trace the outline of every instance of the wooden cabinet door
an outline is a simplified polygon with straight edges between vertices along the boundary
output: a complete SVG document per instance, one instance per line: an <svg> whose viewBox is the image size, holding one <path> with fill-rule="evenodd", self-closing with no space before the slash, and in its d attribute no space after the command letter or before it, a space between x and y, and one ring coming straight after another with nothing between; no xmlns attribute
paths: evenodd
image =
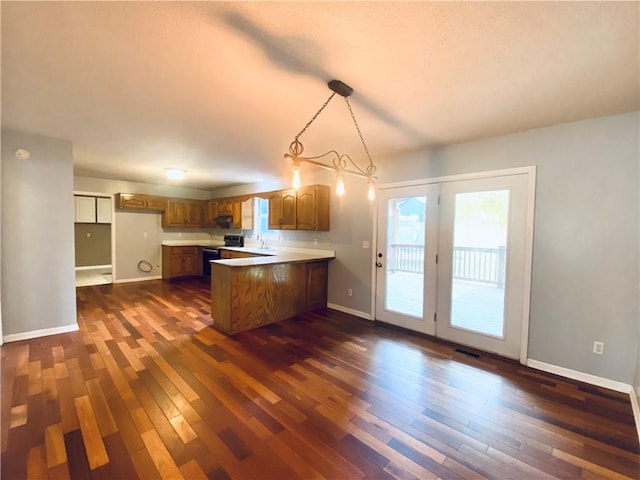
<svg viewBox="0 0 640 480"><path fill-rule="evenodd" d="M250 198L243 202L242 201L241 216L241 227L239 228L250 230L254 229L254 198Z"/></svg>
<svg viewBox="0 0 640 480"><path fill-rule="evenodd" d="M192 254L185 255L181 255L182 259L182 270L181 272L183 276L190 276L196 274L196 259L197 255L195 253L195 248Z"/></svg>
<svg viewBox="0 0 640 480"><path fill-rule="evenodd" d="M233 229L242 229L242 202L238 199L233 201L232 211L233 221Z"/></svg>
<svg viewBox="0 0 640 480"><path fill-rule="evenodd" d="M144 200L144 207L146 210L159 211L165 211L167 207L167 199L164 197L146 196Z"/></svg>
<svg viewBox="0 0 640 480"><path fill-rule="evenodd" d="M270 194L268 198L269 205L268 224L269 230L280 229L283 222L283 207L282 196L281 192L275 192Z"/></svg>
<svg viewBox="0 0 640 480"><path fill-rule="evenodd" d="M297 196L297 211L296 228L299 230L316 230L317 221L316 217L317 213L316 202L316 187L306 187L299 189Z"/></svg>
<svg viewBox="0 0 640 480"><path fill-rule="evenodd" d="M330 196L329 187L321 185L314 185L316 186L305 187L298 190L297 201L297 222L296 229L301 230L329 231L330 227L330 218L329 214L330 208Z"/></svg>
<svg viewBox="0 0 640 480"><path fill-rule="evenodd" d="M179 226L184 226L186 217L186 206L184 201L177 199L171 199L167 201L167 208L163 216L162 226L170 227Z"/></svg>
<svg viewBox="0 0 640 480"><path fill-rule="evenodd" d="M315 263L307 263L307 306L309 309L313 309L326 307L327 301L328 262L319 262Z"/></svg>
<svg viewBox="0 0 640 480"><path fill-rule="evenodd" d="M281 192L282 198L282 222L280 228L283 229L296 229L297 221L297 195L295 189Z"/></svg>
<svg viewBox="0 0 640 480"><path fill-rule="evenodd" d="M139 209L141 210L145 208L145 200L142 196L134 194L120 193L116 195L116 202L117 208L122 209Z"/></svg>
<svg viewBox="0 0 640 480"><path fill-rule="evenodd" d="M215 219L218 215L218 202L215 200L209 200L205 205L203 225L207 227L216 227Z"/></svg>
<svg viewBox="0 0 640 480"><path fill-rule="evenodd" d="M229 216L233 215L233 200L231 199L219 199L218 202L218 215L221 216Z"/></svg>
<svg viewBox="0 0 640 480"><path fill-rule="evenodd" d="M192 227L201 227L203 223L203 209L202 202L195 200L188 200L185 207L186 211L185 215L186 225Z"/></svg>

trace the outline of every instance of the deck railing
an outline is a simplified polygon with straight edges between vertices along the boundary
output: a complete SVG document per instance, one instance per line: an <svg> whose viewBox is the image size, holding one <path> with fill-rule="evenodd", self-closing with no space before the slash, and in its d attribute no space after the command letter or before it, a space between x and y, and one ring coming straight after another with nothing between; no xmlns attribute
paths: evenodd
<svg viewBox="0 0 640 480"><path fill-rule="evenodd" d="M454 247L452 275L454 279L460 279L496 285L501 288L504 286L505 260L506 247L494 248ZM422 245L393 243L389 245L389 258L388 263L391 271L423 273L424 267L424 249Z"/></svg>

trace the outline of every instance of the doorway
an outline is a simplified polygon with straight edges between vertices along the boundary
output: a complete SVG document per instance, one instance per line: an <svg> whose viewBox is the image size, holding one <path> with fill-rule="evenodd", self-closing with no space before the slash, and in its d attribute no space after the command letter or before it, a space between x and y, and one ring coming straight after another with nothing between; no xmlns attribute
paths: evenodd
<svg viewBox="0 0 640 480"><path fill-rule="evenodd" d="M375 318L379 320L457 343L511 358L526 359L530 281L535 169L530 168L429 180L422 184L381 187L378 199Z"/></svg>
<svg viewBox="0 0 640 480"><path fill-rule="evenodd" d="M76 287L109 284L113 283L113 231L112 227L113 209L113 200L110 195L87 192L74 192L75 216L74 220L75 242L75 265Z"/></svg>

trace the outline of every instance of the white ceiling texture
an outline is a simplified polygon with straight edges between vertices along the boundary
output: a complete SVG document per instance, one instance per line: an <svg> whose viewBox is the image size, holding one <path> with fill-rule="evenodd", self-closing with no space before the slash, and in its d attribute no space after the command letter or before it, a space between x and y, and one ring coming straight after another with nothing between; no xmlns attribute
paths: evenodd
<svg viewBox="0 0 640 480"><path fill-rule="evenodd" d="M75 174L165 184L164 167L176 166L189 171L183 185L206 189L277 178L289 167L283 156L290 142L331 93L325 82L336 77L355 89L350 101L379 172L394 156L427 148L639 109L639 2L284 2L2 2L2 126L73 141ZM336 97L301 139L306 147L305 154L318 154L332 148L364 161L363 151L342 97Z"/></svg>

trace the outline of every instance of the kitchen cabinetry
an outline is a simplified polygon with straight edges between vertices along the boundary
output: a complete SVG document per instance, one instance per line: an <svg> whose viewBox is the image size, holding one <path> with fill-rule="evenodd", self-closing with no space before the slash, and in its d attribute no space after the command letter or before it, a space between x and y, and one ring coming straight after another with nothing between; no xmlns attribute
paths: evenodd
<svg viewBox="0 0 640 480"><path fill-rule="evenodd" d="M75 223L92 223L111 224L111 199L104 197L87 196L81 195L74 195L75 207Z"/></svg>
<svg viewBox="0 0 640 480"><path fill-rule="evenodd" d="M96 197L96 222L103 224L111 224L111 199L103 197Z"/></svg>
<svg viewBox="0 0 640 480"><path fill-rule="evenodd" d="M330 206L329 187L321 185L300 188L297 192L293 190L288 190L273 192L269 195L269 229L277 229L288 230L292 229L303 230L326 231L330 230Z"/></svg>
<svg viewBox="0 0 640 480"><path fill-rule="evenodd" d="M96 220L95 215L96 217L95 197L83 196L78 196L74 196L75 206L75 223L95 223Z"/></svg>
<svg viewBox="0 0 640 480"><path fill-rule="evenodd" d="M233 228L238 229L244 229L249 230L253 229L253 199L251 198L244 201L237 199L233 201Z"/></svg>
<svg viewBox="0 0 640 480"><path fill-rule="evenodd" d="M217 199L217 206L218 216L233 216L233 199L229 198L224 198L222 199Z"/></svg>
<svg viewBox="0 0 640 480"><path fill-rule="evenodd" d="M214 328L228 334L233 334L290 318L310 310L326 307L327 260L292 261L260 265L246 265L218 262L212 263L212 281L211 312Z"/></svg>
<svg viewBox="0 0 640 480"><path fill-rule="evenodd" d="M217 226L215 222L216 217L218 217L218 200L209 200L204 202L203 209L203 216L204 214L203 223L203 227L210 227L214 228Z"/></svg>
<svg viewBox="0 0 640 480"><path fill-rule="evenodd" d="M201 275L201 267L202 263L201 256L201 248L194 246L166 246L162 245L162 275L163 279L167 279L181 277L197 275Z"/></svg>
<svg viewBox="0 0 640 480"><path fill-rule="evenodd" d="M269 204L269 229L291 230L296 229L296 216L297 196L295 190L285 190L283 191L273 192L268 196Z"/></svg>
<svg viewBox="0 0 640 480"><path fill-rule="evenodd" d="M178 199L167 199L167 207L162 218L162 227L203 227L203 204L201 200Z"/></svg>
<svg viewBox="0 0 640 480"><path fill-rule="evenodd" d="M310 310L326 307L327 303L328 266L328 262L317 262L313 263L308 263L306 271L306 288L307 308Z"/></svg>
<svg viewBox="0 0 640 480"><path fill-rule="evenodd" d="M166 207L166 198L157 196L141 194L117 193L115 196L116 208L123 209L157 211L165 211Z"/></svg>
<svg viewBox="0 0 640 480"><path fill-rule="evenodd" d="M235 251L224 249L220 249L220 258L223 259L247 258L251 257L260 256L252 253Z"/></svg>

